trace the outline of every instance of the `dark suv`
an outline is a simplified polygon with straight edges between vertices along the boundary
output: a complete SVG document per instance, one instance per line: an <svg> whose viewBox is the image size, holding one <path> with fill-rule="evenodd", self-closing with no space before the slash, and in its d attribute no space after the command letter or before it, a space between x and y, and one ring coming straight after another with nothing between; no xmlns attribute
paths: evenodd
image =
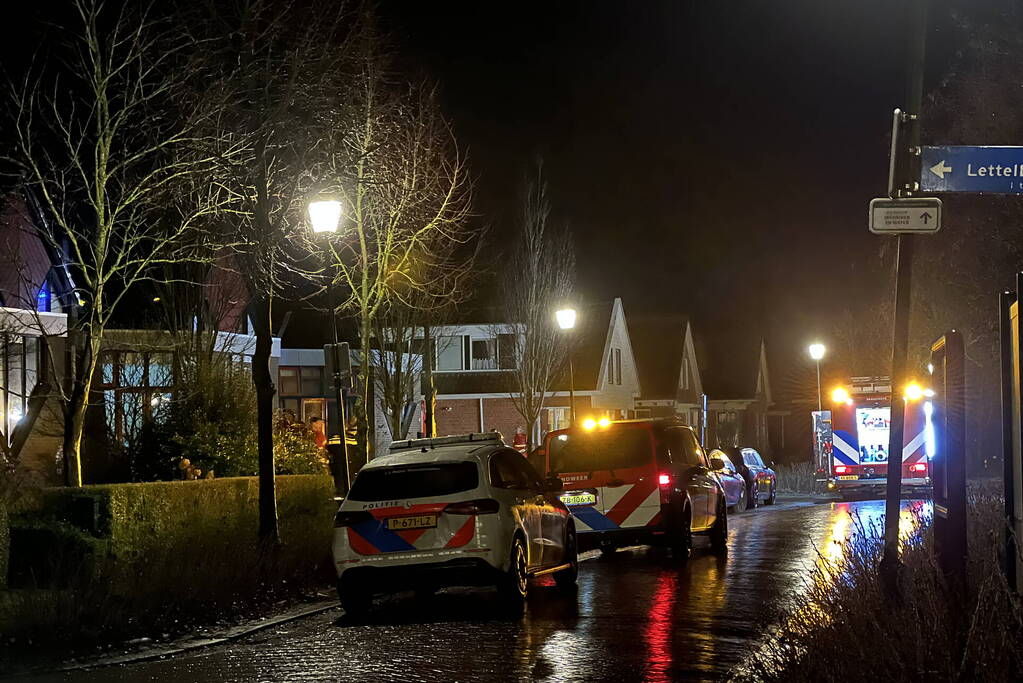
<svg viewBox="0 0 1023 683"><path fill-rule="evenodd" d="M680 557L688 557L693 533L709 534L714 550L726 550L727 522L724 493L709 468L707 457L692 428L673 421L650 420L602 421L598 424L589 419L582 427L550 432L545 441L546 471L565 482L561 498L575 517L580 542L594 542L607 554L619 547L636 543L670 545Z"/></svg>
<svg viewBox="0 0 1023 683"><path fill-rule="evenodd" d="M752 448L744 447L729 447L720 449L726 453L746 482L748 507L753 508L762 502L767 505L772 505L776 502L777 490L777 476L772 467L765 463L759 452Z"/></svg>

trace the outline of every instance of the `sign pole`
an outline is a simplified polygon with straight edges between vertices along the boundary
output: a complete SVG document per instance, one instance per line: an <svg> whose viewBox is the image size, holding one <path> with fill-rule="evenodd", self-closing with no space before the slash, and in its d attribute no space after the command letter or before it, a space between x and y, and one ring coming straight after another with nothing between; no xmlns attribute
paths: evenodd
<svg viewBox="0 0 1023 683"><path fill-rule="evenodd" d="M900 395L907 378L907 358L909 323L909 311L914 240L912 235L898 234L897 239L897 256L892 356L890 436L888 452L884 552L881 564L882 575L890 589L896 588L900 563L898 553L899 513L901 502L902 469L904 437L905 407ZM894 123L891 166L889 177L889 196L893 199L909 195L918 188L918 183L909 180L919 175L913 173L914 159L918 159L920 140L919 116L922 105L923 73L926 42L927 0L914 0L911 7L910 28L910 45L907 63L907 114L896 111ZM902 124L907 124L907 143L903 145L896 135Z"/></svg>

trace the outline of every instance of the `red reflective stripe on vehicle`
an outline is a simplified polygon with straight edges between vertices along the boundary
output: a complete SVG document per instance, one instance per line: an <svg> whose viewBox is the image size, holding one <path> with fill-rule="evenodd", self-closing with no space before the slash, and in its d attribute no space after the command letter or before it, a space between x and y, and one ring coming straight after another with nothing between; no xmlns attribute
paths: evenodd
<svg viewBox="0 0 1023 683"><path fill-rule="evenodd" d="M636 484L604 515L617 525L621 525L630 514L636 510L657 487L656 482L652 480L645 480Z"/></svg>
<svg viewBox="0 0 1023 683"><path fill-rule="evenodd" d="M662 516L661 512L659 512L648 522L647 526L655 526L660 525Z"/></svg>
<svg viewBox="0 0 1023 683"><path fill-rule="evenodd" d="M347 530L349 543L354 551L363 555L368 555L379 554L380 550L374 546L350 526Z"/></svg>
<svg viewBox="0 0 1023 683"><path fill-rule="evenodd" d="M394 532L400 537L411 545L415 545L415 542L426 532L431 528L421 528L417 529L413 529Z"/></svg>
<svg viewBox="0 0 1023 683"><path fill-rule="evenodd" d="M377 519L396 516L405 516L426 513L440 512L446 507L447 503L426 503L412 506L408 508L401 506L373 509L367 510Z"/></svg>
<svg viewBox="0 0 1023 683"><path fill-rule="evenodd" d="M446 544L445 548L453 548L460 547L468 543L473 537L475 529L475 516L470 516L462 526Z"/></svg>

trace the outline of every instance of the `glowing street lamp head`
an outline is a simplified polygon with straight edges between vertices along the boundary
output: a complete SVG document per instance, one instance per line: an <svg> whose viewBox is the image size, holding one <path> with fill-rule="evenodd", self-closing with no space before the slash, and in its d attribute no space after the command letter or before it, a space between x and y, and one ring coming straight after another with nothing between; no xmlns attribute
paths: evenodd
<svg viewBox="0 0 1023 683"><path fill-rule="evenodd" d="M311 225L314 233L332 233L337 231L339 226L342 212L342 207L341 202L335 199L320 199L309 203L308 210Z"/></svg>
<svg viewBox="0 0 1023 683"><path fill-rule="evenodd" d="M838 387L833 390L831 395L832 399L835 403L848 403L851 399L850 395L846 389L842 387Z"/></svg>
<svg viewBox="0 0 1023 683"><path fill-rule="evenodd" d="M576 320L576 311L572 308L567 308L556 311L555 315L557 323L560 329L565 330L569 330L574 328Z"/></svg>
<svg viewBox="0 0 1023 683"><path fill-rule="evenodd" d="M826 348L823 344L819 343L812 343L808 348L808 352L811 358L816 361L822 360L826 352Z"/></svg>

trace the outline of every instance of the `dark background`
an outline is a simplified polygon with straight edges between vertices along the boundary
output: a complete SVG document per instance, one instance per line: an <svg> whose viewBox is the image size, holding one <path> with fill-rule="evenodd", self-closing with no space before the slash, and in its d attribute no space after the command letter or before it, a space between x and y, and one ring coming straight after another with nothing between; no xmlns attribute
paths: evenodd
<svg viewBox="0 0 1023 683"><path fill-rule="evenodd" d="M816 337L828 342L829 315L838 307L884 298L892 280L880 257L883 239L867 233L868 199L885 194L891 110L903 103L905 3L886 0L823 2L816 0L705 2L680 0L672 2L383 2L383 17L406 64L438 82L443 102L478 180L475 207L490 226L489 255L497 263L513 238L523 178L535 156L543 156L557 219L571 227L578 251L580 297L587 302L623 296L627 312L683 313L693 317L695 333L717 344L729 344L736 335L766 336L776 386L814 392L805 346ZM953 14L948 3L933 3L929 33L928 84L944 75L963 37L953 29ZM880 358L876 373L886 374L889 358Z"/></svg>

